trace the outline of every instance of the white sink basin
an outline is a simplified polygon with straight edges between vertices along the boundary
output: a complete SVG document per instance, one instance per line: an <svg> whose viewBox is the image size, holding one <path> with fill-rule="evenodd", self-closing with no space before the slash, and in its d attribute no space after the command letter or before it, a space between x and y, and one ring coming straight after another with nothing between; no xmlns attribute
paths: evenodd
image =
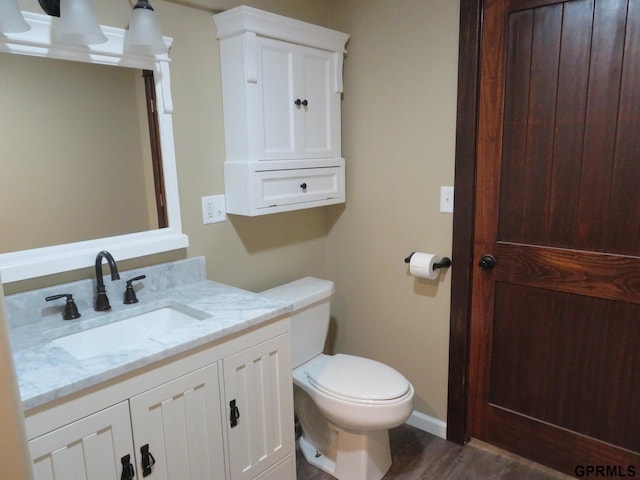
<svg viewBox="0 0 640 480"><path fill-rule="evenodd" d="M51 342L55 345L62 348L75 357L81 360L122 350L136 348L142 341L199 321L199 318L172 307L164 307L118 321L56 339Z"/></svg>

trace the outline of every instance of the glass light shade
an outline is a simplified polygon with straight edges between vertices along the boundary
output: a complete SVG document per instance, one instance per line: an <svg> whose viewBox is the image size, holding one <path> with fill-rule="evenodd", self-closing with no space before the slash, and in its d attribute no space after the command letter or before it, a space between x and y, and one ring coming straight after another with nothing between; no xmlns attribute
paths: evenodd
<svg viewBox="0 0 640 480"><path fill-rule="evenodd" d="M154 55L168 52L167 48L163 40L157 16L147 0L138 0L132 11L129 25L129 29L126 35L124 50L130 53L149 54Z"/></svg>
<svg viewBox="0 0 640 480"><path fill-rule="evenodd" d="M91 0L60 0L60 20L57 33L57 39L61 42L82 45L87 45L103 43L107 41L107 37L103 33L101 29Z"/></svg>
<svg viewBox="0 0 640 480"><path fill-rule="evenodd" d="M16 1L18 0L0 0L0 33L18 33L27 31L31 28L24 19Z"/></svg>

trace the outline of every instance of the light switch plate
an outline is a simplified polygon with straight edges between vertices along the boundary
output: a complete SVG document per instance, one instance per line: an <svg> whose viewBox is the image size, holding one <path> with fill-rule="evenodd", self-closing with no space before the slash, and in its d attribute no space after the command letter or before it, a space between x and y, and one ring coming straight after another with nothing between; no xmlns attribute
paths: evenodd
<svg viewBox="0 0 640 480"><path fill-rule="evenodd" d="M203 223L208 224L212 223L223 222L227 220L226 212L225 199L225 195L217 195L213 196L208 196L202 197L202 205Z"/></svg>
<svg viewBox="0 0 640 480"><path fill-rule="evenodd" d="M440 213L453 213L454 203L454 186L440 186Z"/></svg>

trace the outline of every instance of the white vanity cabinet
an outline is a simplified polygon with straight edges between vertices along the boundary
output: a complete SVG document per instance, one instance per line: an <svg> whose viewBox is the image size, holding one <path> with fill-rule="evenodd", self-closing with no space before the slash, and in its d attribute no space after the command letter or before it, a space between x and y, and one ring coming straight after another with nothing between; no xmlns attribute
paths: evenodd
<svg viewBox="0 0 640 480"><path fill-rule="evenodd" d="M296 468L292 453L295 449L294 438L290 430L293 426L293 395L282 396L280 392L290 391L290 367L288 375L283 375L286 365L290 365L288 337L283 335L224 359L223 363L226 408L229 413L226 424L226 430L230 453L231 480L246 480L251 479L275 463L288 458L290 469ZM291 470L287 475L279 475L273 479L295 478L295 470Z"/></svg>
<svg viewBox="0 0 640 480"><path fill-rule="evenodd" d="M34 480L73 479L100 480L114 480L122 477L123 459L128 465L134 464L132 439L128 403L125 401L29 441L29 448L33 463Z"/></svg>
<svg viewBox="0 0 640 480"><path fill-rule="evenodd" d="M225 172L226 212L250 216L344 202L344 160L341 156L341 120L342 68L345 44L349 37L343 33L245 6L241 6L214 16L220 47L226 151Z"/></svg>
<svg viewBox="0 0 640 480"><path fill-rule="evenodd" d="M130 399L131 420L139 478L144 476L144 466L154 463L148 470L153 480L168 480L184 478L204 479L213 478L224 478L225 474L218 374L217 362L136 396ZM143 460L143 448L152 456Z"/></svg>
<svg viewBox="0 0 640 480"><path fill-rule="evenodd" d="M26 422L35 480L71 479L102 480L132 479L171 480L182 478L205 479L260 479L295 480L294 420L290 354L286 322L282 320L238 337L122 380L27 415ZM128 470L127 457L135 470L135 478L122 474ZM151 456L143 459L147 451Z"/></svg>

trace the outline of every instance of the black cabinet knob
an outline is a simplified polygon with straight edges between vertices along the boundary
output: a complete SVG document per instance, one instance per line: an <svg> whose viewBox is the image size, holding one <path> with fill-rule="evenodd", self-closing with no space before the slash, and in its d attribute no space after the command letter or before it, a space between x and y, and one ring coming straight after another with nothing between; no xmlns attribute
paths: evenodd
<svg viewBox="0 0 640 480"><path fill-rule="evenodd" d="M307 185L306 182L303 182L300 186L300 187L302 190L306 190L307 189Z"/></svg>
<svg viewBox="0 0 640 480"><path fill-rule="evenodd" d="M302 100L300 99L296 99L294 102L295 105L299 107L302 106L306 107L309 104L307 99Z"/></svg>

